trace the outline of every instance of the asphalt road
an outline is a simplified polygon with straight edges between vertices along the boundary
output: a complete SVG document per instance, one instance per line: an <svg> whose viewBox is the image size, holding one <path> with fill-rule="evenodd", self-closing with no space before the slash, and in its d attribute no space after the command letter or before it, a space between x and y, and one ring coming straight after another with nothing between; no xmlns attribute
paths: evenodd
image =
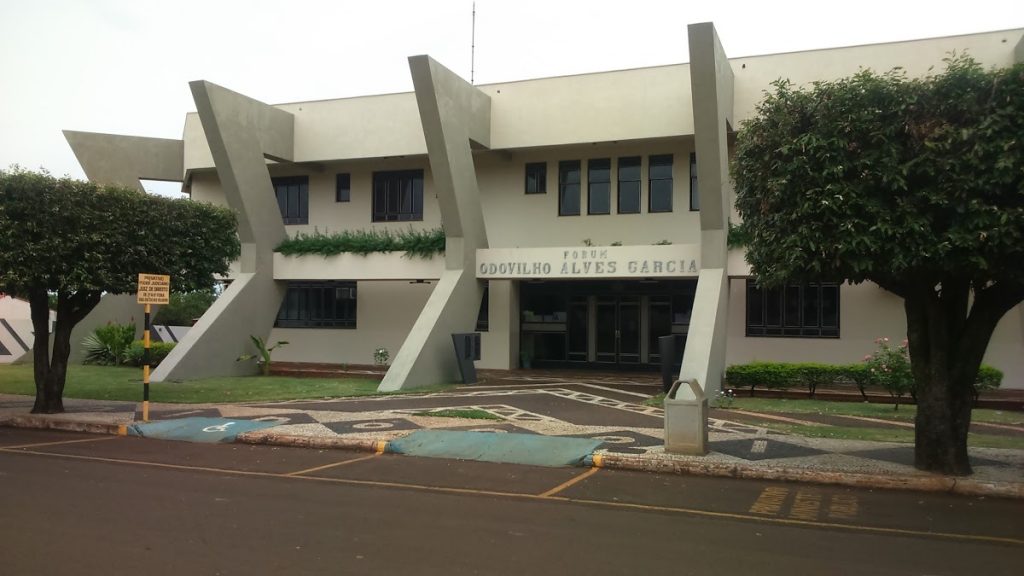
<svg viewBox="0 0 1024 576"><path fill-rule="evenodd" d="M207 445L0 428L0 572L6 575L177 574L630 574L901 574L1018 574L1024 551L1024 502L723 479L672 476L577 468L549 468L246 445Z"/></svg>

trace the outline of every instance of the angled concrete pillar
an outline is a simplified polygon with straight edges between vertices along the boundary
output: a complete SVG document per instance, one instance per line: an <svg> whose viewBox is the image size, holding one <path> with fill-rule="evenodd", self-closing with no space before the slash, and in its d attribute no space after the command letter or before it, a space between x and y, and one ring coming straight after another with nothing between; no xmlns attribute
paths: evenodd
<svg viewBox="0 0 1024 576"><path fill-rule="evenodd" d="M727 251L728 216L730 209L727 191L728 173L727 137L733 118L733 72L711 22L688 25L691 82L700 209L702 263L687 342L679 379L696 379L708 397L713 399L720 389L726 354L726 322L728 298Z"/></svg>
<svg viewBox="0 0 1024 576"><path fill-rule="evenodd" d="M459 378L450 333L474 330L482 294L482 285L475 277L475 249L488 247L471 145L488 147L490 143L490 98L426 55L410 57L409 62L429 157L434 186L446 235L445 270L381 384L379 391L391 391L433 384L456 382Z"/></svg>
<svg viewBox="0 0 1024 576"><path fill-rule="evenodd" d="M216 302L176 346L152 375L154 381L179 380L202 377L255 373L254 363L239 363L234 360L242 354L254 352L249 335L268 338L286 289L286 284L273 279L273 250L285 237L285 229L275 197L265 159L291 161L294 147L294 119L291 114L206 81L195 81L190 84L201 122L212 153L221 186L229 206L236 212L242 249L239 274Z"/></svg>

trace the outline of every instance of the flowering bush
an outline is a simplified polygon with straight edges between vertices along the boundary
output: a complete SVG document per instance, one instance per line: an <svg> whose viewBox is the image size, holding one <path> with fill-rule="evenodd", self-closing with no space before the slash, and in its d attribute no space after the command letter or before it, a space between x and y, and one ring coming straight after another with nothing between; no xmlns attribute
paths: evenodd
<svg viewBox="0 0 1024 576"><path fill-rule="evenodd" d="M735 400L735 392L731 389L727 389L725 390L719 390L713 404L716 408L727 409L732 408Z"/></svg>
<svg viewBox="0 0 1024 576"><path fill-rule="evenodd" d="M390 357L389 351L384 347L379 347L374 350L373 356L375 364L381 366L386 366Z"/></svg>
<svg viewBox="0 0 1024 576"><path fill-rule="evenodd" d="M888 338L883 337L875 340L877 347L875 352L864 357L872 383L879 385L887 391L895 400L895 410L898 410L902 395L913 392L914 382L910 362L907 339L897 347L890 346Z"/></svg>

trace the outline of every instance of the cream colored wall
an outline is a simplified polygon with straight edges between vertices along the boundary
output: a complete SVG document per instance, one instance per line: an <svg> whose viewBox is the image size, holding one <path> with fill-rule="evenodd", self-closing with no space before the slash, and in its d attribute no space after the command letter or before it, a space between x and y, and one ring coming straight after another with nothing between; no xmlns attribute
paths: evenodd
<svg viewBox="0 0 1024 576"><path fill-rule="evenodd" d="M689 156L693 149L692 138L675 138L643 143L572 146L528 150L479 153L475 155L489 244L493 248L583 245L583 240L588 238L596 245L608 245L614 242L643 245L665 240L675 243L699 243L699 213L689 211ZM669 213L647 213L648 190L647 179L649 155L673 154L673 211ZM587 159L610 158L612 169L612 213L607 215L587 215ZM617 184L617 158L641 155L641 214L616 214ZM558 216L558 166L560 160L581 160L581 214L577 216ZM547 162L546 194L525 194L525 163Z"/></svg>
<svg viewBox="0 0 1024 576"><path fill-rule="evenodd" d="M271 166L270 171L272 177L305 175L309 177L309 225L287 225L286 230L291 237L300 232L311 233L317 230L324 233L332 233L347 230L383 230L432 229L440 226L440 214L426 157L337 162L324 164L312 169L308 166L296 165ZM374 171L411 170L424 169L424 212L422 221L404 222L372 222L372 179ZM216 174L204 171L193 173L191 198L195 201L210 202L225 206L224 196L220 189ZM336 177L337 173L350 173L350 202L335 202Z"/></svg>
<svg viewBox="0 0 1024 576"><path fill-rule="evenodd" d="M693 134L688 65L676 65L539 79L477 86L492 99L491 149L500 149L559 145L582 142L605 142ZM402 93L276 105L295 116L295 141L294 160L298 162L423 155L426 151L414 93ZM186 170L213 167L212 157L196 114L188 114L183 132ZM591 98L591 94L601 94L602 98Z"/></svg>
<svg viewBox="0 0 1024 576"><path fill-rule="evenodd" d="M0 296L0 318L7 319L31 319L31 314L30 306L27 301L18 299L8 296Z"/></svg>
<svg viewBox="0 0 1024 576"><path fill-rule="evenodd" d="M798 85L818 80L839 78L854 74L865 67L878 72L884 72L896 67L902 67L911 76L926 75L931 67L941 72L942 62L951 52L966 53L984 65L1005 67L1013 64L1013 48L1024 35L1023 29L1005 31L921 40L740 58L729 60L735 75L735 113L737 121L751 117L756 104L762 99L771 82L779 78L787 78Z"/></svg>
<svg viewBox="0 0 1024 576"><path fill-rule="evenodd" d="M290 344L274 352L274 361L361 364L373 364L373 351L380 346L387 348L393 359L423 307L435 284L412 284L400 281L384 282L367 281L357 283L357 329L332 329L274 328L269 336L272 343L283 339Z"/></svg>
<svg viewBox="0 0 1024 576"><path fill-rule="evenodd" d="M842 286L840 296L840 338L745 337L746 295L744 278L731 279L728 329L727 366L754 361L840 363L857 363L876 349L875 338L887 337L896 344L906 338L906 321L902 300L871 283ZM1004 372L1003 388L1024 388L1024 305L1020 305L1006 315L998 326L987 351L984 362L998 368Z"/></svg>

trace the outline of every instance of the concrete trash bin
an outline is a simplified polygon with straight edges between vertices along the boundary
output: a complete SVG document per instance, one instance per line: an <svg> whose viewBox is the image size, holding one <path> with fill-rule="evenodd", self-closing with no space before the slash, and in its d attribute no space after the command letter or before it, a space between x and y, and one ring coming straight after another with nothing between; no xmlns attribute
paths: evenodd
<svg viewBox="0 0 1024 576"><path fill-rule="evenodd" d="M664 399L665 452L670 453L696 455L705 455L708 451L708 402L703 390L695 379L675 381Z"/></svg>

